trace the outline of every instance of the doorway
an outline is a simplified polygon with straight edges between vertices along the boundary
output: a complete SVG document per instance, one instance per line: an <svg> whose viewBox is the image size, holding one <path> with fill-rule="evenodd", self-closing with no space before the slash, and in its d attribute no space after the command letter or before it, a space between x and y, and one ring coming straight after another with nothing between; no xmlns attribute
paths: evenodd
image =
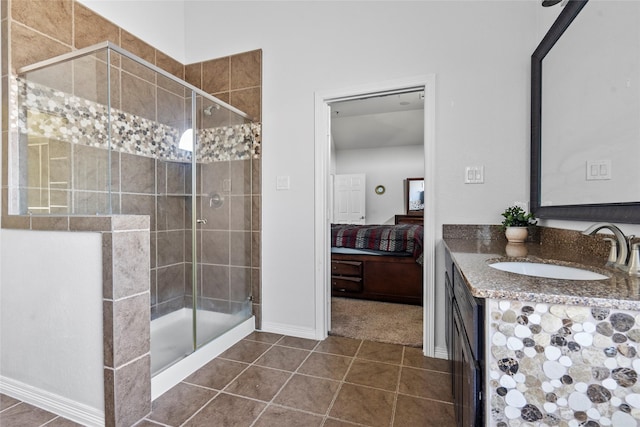
<svg viewBox="0 0 640 427"><path fill-rule="evenodd" d="M331 125L332 115L330 105L352 100L379 97L384 94L402 93L419 91L424 94L424 126L423 133L425 193L424 228L423 293L423 350L425 355L433 358L435 351L434 334L435 320L434 259L435 253L434 230L435 226L433 196L435 190L433 161L435 149L434 115L435 107L435 75L427 75L414 78L377 83L323 93L316 93L316 136L315 140L316 152L316 168L315 195L318 214L315 219L316 301L316 334L319 339L324 339L331 328L331 292L329 283L330 273L330 230L332 206L331 175L332 177Z"/></svg>

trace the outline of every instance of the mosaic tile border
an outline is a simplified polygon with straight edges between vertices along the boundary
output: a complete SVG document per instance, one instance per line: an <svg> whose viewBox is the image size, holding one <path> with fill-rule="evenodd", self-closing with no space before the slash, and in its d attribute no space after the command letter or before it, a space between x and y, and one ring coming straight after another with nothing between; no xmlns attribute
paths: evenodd
<svg viewBox="0 0 640 427"><path fill-rule="evenodd" d="M107 106L32 82L28 82L21 78L16 78L12 86L19 105L15 117L20 133L32 137L50 138L71 143L106 149L109 145L109 127L111 131L111 148L116 151L170 161L191 162L191 152L179 149L178 144L181 133L179 129L112 108L110 114ZM246 123L199 130L197 136L199 142L196 161L202 163L222 161L256 159L260 158L261 128L260 123Z"/></svg>
<svg viewBox="0 0 640 427"><path fill-rule="evenodd" d="M566 305L500 300L487 300L488 326L488 390L490 410L488 424L499 427L515 427L537 425L578 427L582 426L595 427L604 426L627 427L640 425L640 385L638 378L640 363L638 348L640 341L640 312Z"/></svg>

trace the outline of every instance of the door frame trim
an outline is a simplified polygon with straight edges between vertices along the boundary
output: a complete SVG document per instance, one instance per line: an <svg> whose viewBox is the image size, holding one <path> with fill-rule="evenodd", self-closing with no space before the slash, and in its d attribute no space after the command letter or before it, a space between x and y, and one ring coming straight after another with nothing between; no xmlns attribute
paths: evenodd
<svg viewBox="0 0 640 427"><path fill-rule="evenodd" d="M330 232L329 220L331 204L329 200L330 162L331 147L330 140L330 112L329 103L359 97L369 97L375 94L402 89L423 87L425 92L424 115L424 163L425 193L423 259L423 350L424 356L435 357L435 193L436 189L435 182L435 113L436 77L434 73L406 78L391 80L333 90L315 92L315 190L314 245L315 275L314 279L315 291L315 338L321 340L327 338L330 325Z"/></svg>

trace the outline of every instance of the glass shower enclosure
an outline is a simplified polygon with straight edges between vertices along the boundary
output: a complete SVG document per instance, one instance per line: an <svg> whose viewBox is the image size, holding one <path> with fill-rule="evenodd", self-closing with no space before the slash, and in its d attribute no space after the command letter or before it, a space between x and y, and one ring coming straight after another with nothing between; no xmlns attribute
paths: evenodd
<svg viewBox="0 0 640 427"><path fill-rule="evenodd" d="M107 42L23 68L14 83L19 139L11 154L9 211L13 214L32 215L103 215L136 214L149 215L151 240L150 278L151 348L152 375L160 372L251 316L252 216L251 161L254 157L259 127L244 113L113 44Z"/></svg>

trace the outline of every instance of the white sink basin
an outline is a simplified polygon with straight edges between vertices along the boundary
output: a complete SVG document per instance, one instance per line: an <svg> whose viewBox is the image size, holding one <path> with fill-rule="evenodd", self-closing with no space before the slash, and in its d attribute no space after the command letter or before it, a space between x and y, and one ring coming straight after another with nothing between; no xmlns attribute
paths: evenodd
<svg viewBox="0 0 640 427"><path fill-rule="evenodd" d="M552 264L535 263L525 262L498 262L489 264L492 268L523 275L556 279L575 280L599 280L608 279L609 277L595 272L583 269Z"/></svg>

